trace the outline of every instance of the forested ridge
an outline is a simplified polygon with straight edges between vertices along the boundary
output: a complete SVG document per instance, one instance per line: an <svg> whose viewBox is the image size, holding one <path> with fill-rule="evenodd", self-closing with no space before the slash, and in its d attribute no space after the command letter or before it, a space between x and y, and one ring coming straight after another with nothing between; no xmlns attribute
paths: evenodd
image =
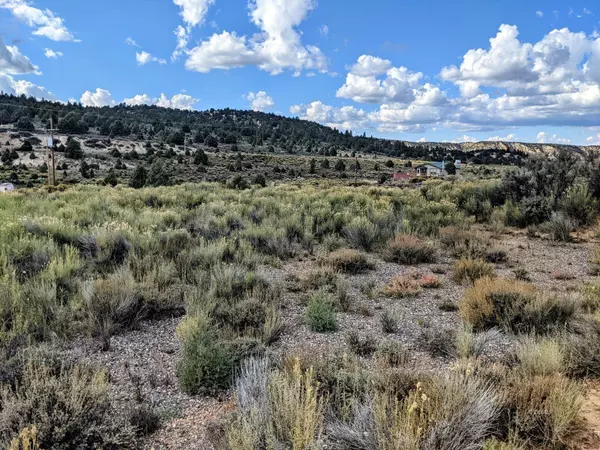
<svg viewBox="0 0 600 450"><path fill-rule="evenodd" d="M192 144L204 144L210 147L217 147L221 144L233 146L233 151L239 145L263 148L271 152L334 155L341 151L371 154L375 153L411 159L459 159L476 163L518 164L524 155L521 151L497 149L491 144L489 149L484 148L477 151L465 151L453 145L408 143L403 141L375 138L365 134L355 135L350 131L340 131L314 122L267 113L247 110L221 109L210 109L205 111L172 109L146 105L130 106L123 104L110 107L85 107L79 103L64 103L41 100L30 97L0 94L0 125L12 124L15 128L24 131L42 130L49 127L51 117L53 126L59 132L71 134L97 134L113 138L127 138L142 141L157 141L175 145Z"/></svg>

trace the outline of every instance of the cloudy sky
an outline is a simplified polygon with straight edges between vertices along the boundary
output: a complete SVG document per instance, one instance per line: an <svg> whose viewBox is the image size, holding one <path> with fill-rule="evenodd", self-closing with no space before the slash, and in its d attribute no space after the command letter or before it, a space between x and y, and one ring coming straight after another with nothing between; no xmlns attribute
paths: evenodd
<svg viewBox="0 0 600 450"><path fill-rule="evenodd" d="M600 2L594 1L518 0L376 0L366 1L301 0L0 0L0 91L63 101L79 101L85 105L154 104L165 107L202 109L226 107L261 110L317 121L341 129L397 139L439 141L503 140L600 145Z"/></svg>

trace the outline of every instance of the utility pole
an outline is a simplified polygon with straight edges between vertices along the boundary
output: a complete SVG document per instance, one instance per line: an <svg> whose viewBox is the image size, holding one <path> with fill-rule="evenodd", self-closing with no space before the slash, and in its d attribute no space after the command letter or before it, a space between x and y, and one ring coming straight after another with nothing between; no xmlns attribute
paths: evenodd
<svg viewBox="0 0 600 450"><path fill-rule="evenodd" d="M50 129L46 130L50 132L50 137L48 141L48 146L50 149L50 153L49 158L51 163L51 167L48 171L48 184L56 186L56 174L55 153L53 132L56 131L53 127L53 119L50 115Z"/></svg>

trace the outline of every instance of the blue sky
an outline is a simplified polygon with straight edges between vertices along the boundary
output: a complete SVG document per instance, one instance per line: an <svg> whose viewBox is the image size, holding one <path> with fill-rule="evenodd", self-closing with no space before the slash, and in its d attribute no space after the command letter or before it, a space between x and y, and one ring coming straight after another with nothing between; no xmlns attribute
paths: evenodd
<svg viewBox="0 0 600 450"><path fill-rule="evenodd" d="M548 143L600 144L600 14L600 6L590 1L405 1L381 0L362 1L264 0L92 0L0 0L0 91L95 105L126 103L201 109L230 107L261 110L305 118L355 132L405 140L454 141L497 139Z"/></svg>

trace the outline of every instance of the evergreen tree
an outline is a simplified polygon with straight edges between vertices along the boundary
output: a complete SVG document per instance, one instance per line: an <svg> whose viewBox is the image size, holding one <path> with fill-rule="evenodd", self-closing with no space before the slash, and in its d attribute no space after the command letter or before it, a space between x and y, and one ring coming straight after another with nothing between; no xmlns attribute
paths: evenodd
<svg viewBox="0 0 600 450"><path fill-rule="evenodd" d="M200 149L195 153L194 160L194 164L199 165L204 165L204 166L208 165L208 157L205 152L201 149Z"/></svg>
<svg viewBox="0 0 600 450"><path fill-rule="evenodd" d="M145 168L140 164L136 168L131 177L129 183L129 187L137 189L144 187L146 183L147 177L147 172Z"/></svg>
<svg viewBox="0 0 600 450"><path fill-rule="evenodd" d="M74 137L68 136L67 143L65 151L65 157L72 159L83 159L84 155L80 142L73 138Z"/></svg>

